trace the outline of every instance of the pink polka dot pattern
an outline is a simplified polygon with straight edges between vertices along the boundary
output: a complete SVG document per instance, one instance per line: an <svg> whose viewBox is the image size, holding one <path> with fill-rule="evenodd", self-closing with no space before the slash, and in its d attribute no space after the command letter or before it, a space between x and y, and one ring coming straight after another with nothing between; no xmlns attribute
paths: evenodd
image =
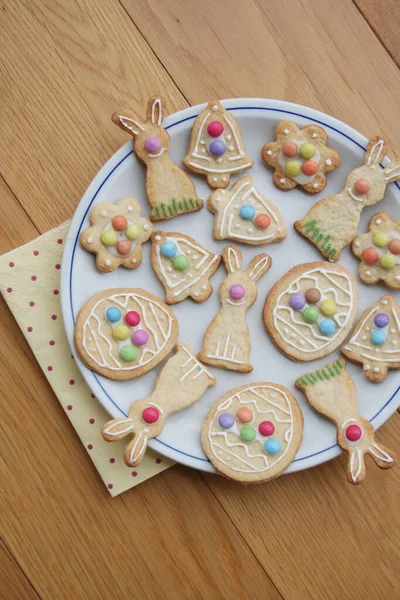
<svg viewBox="0 0 400 600"><path fill-rule="evenodd" d="M48 366L47 369L50 373L53 369L53 367L52 366Z"/></svg>
<svg viewBox="0 0 400 600"><path fill-rule="evenodd" d="M11 287L8 287L7 289L7 293L12 293L12 291L13 291Z"/></svg>
<svg viewBox="0 0 400 600"><path fill-rule="evenodd" d="M51 317L52 320L57 320L57 317L54 313Z"/></svg>
<svg viewBox="0 0 400 600"><path fill-rule="evenodd" d="M159 458L158 458L154 461L158 464L162 463L161 462L161 459Z"/></svg>
<svg viewBox="0 0 400 600"><path fill-rule="evenodd" d="M95 419L94 418L90 418L89 421L90 424L94 424L95 423Z"/></svg>
<svg viewBox="0 0 400 600"><path fill-rule="evenodd" d="M50 340L49 343L50 346L54 346L55 345L55 341L54 340Z"/></svg>
<svg viewBox="0 0 400 600"><path fill-rule="evenodd" d="M34 301L30 301L29 304L30 307L34 307L35 306L35 302Z"/></svg>
<svg viewBox="0 0 400 600"><path fill-rule="evenodd" d="M67 408L67 410L71 411L73 408L73 406L72 405L68 405Z"/></svg>
<svg viewBox="0 0 400 600"><path fill-rule="evenodd" d="M109 490L113 489L113 483L112 485L111 483L107 485L108 489L111 489Z"/></svg>
<svg viewBox="0 0 400 600"><path fill-rule="evenodd" d="M27 330L30 334L33 330L33 329L30 325L27 329Z"/></svg>
<svg viewBox="0 0 400 600"><path fill-rule="evenodd" d="M115 463L115 458L110 458L109 461L112 465L113 464Z"/></svg>
<svg viewBox="0 0 400 600"><path fill-rule="evenodd" d="M58 295L59 294L59 290L58 289L54 289L53 292L54 295Z"/></svg>
<svg viewBox="0 0 400 600"><path fill-rule="evenodd" d="M61 266L59 263L55 265L55 267L58 271L61 267Z"/></svg>
<svg viewBox="0 0 400 600"><path fill-rule="evenodd" d="M34 252L33 250L33 255L36 256L40 255L39 254L39 251L35 250Z"/></svg>
<svg viewBox="0 0 400 600"><path fill-rule="evenodd" d="M131 475L134 477L138 476L137 475L137 471L132 471Z"/></svg>
<svg viewBox="0 0 400 600"><path fill-rule="evenodd" d="M62 239L58 239L57 242L57 243L61 245L63 242L63 240Z"/></svg>
<svg viewBox="0 0 400 600"><path fill-rule="evenodd" d="M87 447L89 450L93 449L93 445L92 444L88 444Z"/></svg>
<svg viewBox="0 0 400 600"><path fill-rule="evenodd" d="M16 265L15 264L14 262L10 262L9 265L10 268L12 268Z"/></svg>
<svg viewBox="0 0 400 600"><path fill-rule="evenodd" d="M76 384L75 383L75 380L71 379L70 381L69 379L69 384L72 385Z"/></svg>
<svg viewBox="0 0 400 600"><path fill-rule="evenodd" d="M33 275L32 277L31 275L31 280L34 281L38 280L37 279L37 276Z"/></svg>

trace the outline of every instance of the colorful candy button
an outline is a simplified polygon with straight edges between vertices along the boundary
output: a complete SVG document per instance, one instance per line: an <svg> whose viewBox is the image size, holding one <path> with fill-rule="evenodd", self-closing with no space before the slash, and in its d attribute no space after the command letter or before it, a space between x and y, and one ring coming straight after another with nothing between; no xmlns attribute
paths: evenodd
<svg viewBox="0 0 400 600"><path fill-rule="evenodd" d="M388 242L388 235L384 232L375 232L373 235L373 241L374 245L379 247L383 247L387 246Z"/></svg>
<svg viewBox="0 0 400 600"><path fill-rule="evenodd" d="M275 429L275 428L274 424L270 421L264 421L259 424L258 430L259 428L259 433L264 436L270 436L274 433Z"/></svg>
<svg viewBox="0 0 400 600"><path fill-rule="evenodd" d="M351 441L357 441L361 438L362 434L362 430L359 426L355 424L350 424L346 429L346 430L345 434L347 439Z"/></svg>
<svg viewBox="0 0 400 600"><path fill-rule="evenodd" d="M117 235L115 231L111 229L104 231L101 236L101 242L106 246L112 246L116 244L118 239Z"/></svg>
<svg viewBox="0 0 400 600"><path fill-rule="evenodd" d="M265 213L261 213L256 216L255 220L255 224L258 228L263 229L265 229L269 227L271 223L271 219L269 215Z"/></svg>
<svg viewBox="0 0 400 600"><path fill-rule="evenodd" d="M127 362L136 360L138 353L138 351L136 347L132 345L126 345L122 347L121 347L119 352L120 356L123 360Z"/></svg>
<svg viewBox="0 0 400 600"><path fill-rule="evenodd" d="M378 328L382 328L386 327L389 323L389 316L385 313L378 313L375 317L374 319L374 323Z"/></svg>
<svg viewBox="0 0 400 600"><path fill-rule="evenodd" d="M315 147L313 144L309 143L303 143L300 149L300 154L303 158L308 159L312 158L315 154Z"/></svg>
<svg viewBox="0 0 400 600"><path fill-rule="evenodd" d="M392 239L388 245L388 249L391 253L395 255L399 255L400 253L400 239Z"/></svg>
<svg viewBox="0 0 400 600"><path fill-rule="evenodd" d="M248 220L252 219L255 215L256 212L254 207L250 204L244 204L240 209L240 216L244 219Z"/></svg>
<svg viewBox="0 0 400 600"><path fill-rule="evenodd" d="M225 429L227 429L233 426L234 422L234 416L228 413L224 413L219 417L218 422L219 426Z"/></svg>
<svg viewBox="0 0 400 600"><path fill-rule="evenodd" d="M239 420L244 423L248 423L252 421L253 419L253 413L250 408L244 407L240 407L242 408L239 408L236 415Z"/></svg>
<svg viewBox="0 0 400 600"><path fill-rule="evenodd" d="M396 264L396 257L395 255L390 253L389 251L381 256L379 261L381 266L386 269L390 269L394 267Z"/></svg>
<svg viewBox="0 0 400 600"><path fill-rule="evenodd" d="M387 333L385 329L376 329L371 332L370 338L373 344L376 345L383 345L385 342L387 337Z"/></svg>
<svg viewBox="0 0 400 600"><path fill-rule="evenodd" d="M119 325L115 326L112 332L113 336L116 340L122 341L126 340L129 336L129 329L126 325L122 324L117 324Z"/></svg>
<svg viewBox="0 0 400 600"><path fill-rule="evenodd" d="M247 425L242 428L240 432L240 436L243 440L247 442L251 442L255 439L256 435L256 431L252 426L248 425Z"/></svg>
<svg viewBox="0 0 400 600"><path fill-rule="evenodd" d="M355 182L354 187L355 192L359 195L367 194L370 188L370 183L368 179L362 178Z"/></svg>
<svg viewBox="0 0 400 600"><path fill-rule="evenodd" d="M334 300L330 299L325 299L321 304L321 310L324 315L329 316L335 314L337 310L337 306Z"/></svg>
<svg viewBox="0 0 400 600"><path fill-rule="evenodd" d="M176 270L181 271L185 270L189 265L189 261L186 256L182 255L178 255L180 256L175 257L173 261L173 265Z"/></svg>
<svg viewBox="0 0 400 600"><path fill-rule="evenodd" d="M319 327L322 334L327 336L331 335L335 332L336 328L336 326L335 322L331 319L324 319L319 323Z"/></svg>
<svg viewBox="0 0 400 600"><path fill-rule="evenodd" d="M315 304L320 301L321 296L321 292L316 288L310 288L306 290L305 297L305 298L308 304Z"/></svg>
<svg viewBox="0 0 400 600"><path fill-rule="evenodd" d="M295 310L299 310L303 308L305 306L306 302L305 297L303 294L299 293L295 293L290 296L289 303L291 308Z"/></svg>
<svg viewBox="0 0 400 600"><path fill-rule="evenodd" d="M152 424L156 422L159 418L160 412L159 414L159 410L155 407L150 406L144 409L142 413L142 418L145 423Z"/></svg>
<svg viewBox="0 0 400 600"><path fill-rule="evenodd" d="M140 330L136 330L133 334L132 339L133 343L137 346L141 346L145 345L148 341L149 337L148 333L145 330L141 329Z"/></svg>
<svg viewBox="0 0 400 600"><path fill-rule="evenodd" d="M224 154L226 150L226 146L224 142L220 140L216 140L212 142L211 143L209 147L210 152L215 156L220 156Z"/></svg>
<svg viewBox="0 0 400 600"><path fill-rule="evenodd" d="M245 289L243 285L239 284L234 284L230 289L229 291L231 298L236 299L241 299L245 294Z"/></svg>
<svg viewBox="0 0 400 600"><path fill-rule="evenodd" d="M122 256L128 255L131 251L132 246L131 241L127 240L122 240L118 242L116 247L119 254L124 255Z"/></svg>
<svg viewBox="0 0 400 600"><path fill-rule="evenodd" d="M135 224L130 224L127 228L125 232L125 234L128 238L130 240L137 240L140 236L140 234L141 230L139 226Z"/></svg>
<svg viewBox="0 0 400 600"><path fill-rule="evenodd" d="M292 177L296 176L300 173L301 169L301 163L298 161L291 160L293 161L288 161L285 166L285 172L288 176Z"/></svg>
<svg viewBox="0 0 400 600"><path fill-rule="evenodd" d="M315 161L311 160L307 160L303 163L302 168L302 172L307 176L311 176L316 174L318 170L318 163Z"/></svg>
<svg viewBox="0 0 400 600"><path fill-rule="evenodd" d="M218 121L214 121L210 123L209 124L207 128L207 133L212 137L218 137L223 133L224 129L224 127L222 123Z"/></svg>
<svg viewBox="0 0 400 600"><path fill-rule="evenodd" d="M282 152L286 157L291 158L295 156L298 152L298 147L296 143L292 142L285 142L282 147Z"/></svg>
<svg viewBox="0 0 400 600"><path fill-rule="evenodd" d="M317 321L319 317L319 313L318 309L314 306L308 306L304 311L302 314L304 319L307 323L313 323Z"/></svg>
<svg viewBox="0 0 400 600"><path fill-rule="evenodd" d="M278 453L281 449L281 444L279 440L274 438L269 438L264 444L264 450L269 454L274 455Z"/></svg>
<svg viewBox="0 0 400 600"><path fill-rule="evenodd" d="M132 327L136 326L140 323L141 319L140 314L136 311L128 311L125 315L125 320L126 324Z"/></svg>
<svg viewBox="0 0 400 600"><path fill-rule="evenodd" d="M121 318L121 312L119 308L112 306L106 310L105 314L108 321L113 322L111 323L118 322Z"/></svg>
<svg viewBox="0 0 400 600"><path fill-rule="evenodd" d="M121 215L116 215L112 220L112 226L115 231L123 231L127 228L128 224L126 217Z"/></svg>
<svg viewBox="0 0 400 600"><path fill-rule="evenodd" d="M170 258L175 256L177 251L177 245L173 242L169 241L162 243L161 250L161 254L166 257Z"/></svg>
<svg viewBox="0 0 400 600"><path fill-rule="evenodd" d="M373 248L368 248L363 251L362 255L362 259L368 264L372 264L376 262L378 260L379 256L377 251Z"/></svg>
<svg viewBox="0 0 400 600"><path fill-rule="evenodd" d="M161 139L156 136L150 136L146 139L145 144L145 149L149 152L153 153L154 152L158 152L161 148Z"/></svg>

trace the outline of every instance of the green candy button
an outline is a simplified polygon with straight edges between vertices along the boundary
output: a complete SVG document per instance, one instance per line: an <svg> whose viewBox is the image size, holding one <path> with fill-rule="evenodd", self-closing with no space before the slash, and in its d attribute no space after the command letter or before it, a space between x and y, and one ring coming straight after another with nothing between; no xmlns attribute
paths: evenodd
<svg viewBox="0 0 400 600"><path fill-rule="evenodd" d="M126 230L126 236L127 236L129 240L137 240L140 236L140 229L138 225L134 224L130 224Z"/></svg>
<svg viewBox="0 0 400 600"><path fill-rule="evenodd" d="M252 426L248 425L246 425L241 429L240 434L241 438L245 441L247 442L251 442L255 439L256 435L256 431Z"/></svg>
<svg viewBox="0 0 400 600"><path fill-rule="evenodd" d="M315 154L315 148L313 144L309 143L305 143L301 146L300 151L300 155L304 158L308 159L312 158Z"/></svg>
<svg viewBox="0 0 400 600"><path fill-rule="evenodd" d="M132 361L133 361L137 358L138 352L137 348L135 346L131 345L127 345L122 347L121 348L119 353L122 360L123 360L127 362Z"/></svg>
<svg viewBox="0 0 400 600"><path fill-rule="evenodd" d="M301 170L301 166L300 162L295 160L291 160L286 163L285 168L285 173L289 176L293 177L298 175L299 174Z"/></svg>
<svg viewBox="0 0 400 600"><path fill-rule="evenodd" d="M182 255L178 255L180 256L175 257L173 261L173 265L176 270L181 271L185 270L189 265L189 261L186 256Z"/></svg>
<svg viewBox="0 0 400 600"><path fill-rule="evenodd" d="M313 306L309 306L304 310L303 315L304 320L308 323L313 323L317 321L319 317L319 312L317 308Z"/></svg>

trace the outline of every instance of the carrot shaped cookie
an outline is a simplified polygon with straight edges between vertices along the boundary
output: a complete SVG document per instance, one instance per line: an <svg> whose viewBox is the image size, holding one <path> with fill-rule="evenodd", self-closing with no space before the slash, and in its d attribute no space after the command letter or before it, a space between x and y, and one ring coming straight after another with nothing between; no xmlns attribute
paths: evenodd
<svg viewBox="0 0 400 600"><path fill-rule="evenodd" d="M361 212L364 207L373 205L383 199L386 187L389 183L400 179L400 161L392 161L385 169L380 169L380 164L386 153L386 144L383 139L376 137L369 141L365 154L364 165L351 171L347 177L344 189L338 194L320 200L310 209L304 218L294 223L295 229L317 247L323 256L328 260L334 262L339 260L341 250L351 242L356 235Z"/></svg>
<svg viewBox="0 0 400 600"><path fill-rule="evenodd" d="M364 480L366 473L364 458L368 453L380 469L388 469L394 466L394 454L375 440L373 427L369 421L358 414L356 407L356 396L354 382L345 369L346 360L340 359L312 373L307 373L296 380L296 387L304 392L305 396L313 408L335 423L337 427L337 441L340 447L348 453L349 457L347 475L349 482L353 484L359 484Z"/></svg>
<svg viewBox="0 0 400 600"><path fill-rule="evenodd" d="M165 220L179 215L197 211L203 207L203 201L197 198L194 186L187 174L170 160L168 153L170 142L169 134L162 125L163 118L167 114L165 100L160 97L153 97L148 100L146 120L142 119L131 111L122 110L114 113L112 119L114 123L132 135L134 140L134 151L137 156L146 166L146 190L148 199L151 206L150 218L153 222Z"/></svg>
<svg viewBox="0 0 400 600"><path fill-rule="evenodd" d="M171 414L194 404L202 395L208 387L213 385L217 382L212 375L194 356L189 346L183 343L177 343L174 356L168 360L159 373L153 393L149 397L136 400L130 409L129 414L126 418L115 419L106 423L102 430L103 438L109 442L116 441L128 435L132 435L134 439L125 447L124 460L127 466L137 466L142 460L148 444L148 440L160 434L162 430L167 417Z"/></svg>
<svg viewBox="0 0 400 600"><path fill-rule="evenodd" d="M253 258L246 271L241 270L242 254L236 247L227 247L222 252L222 257L228 274L218 290L222 307L209 326L204 336L203 347L198 357L202 362L220 368L228 369L246 373L251 372L253 368L249 361L251 347L249 333L245 315L249 307L253 305L257 297L256 283L269 269L272 263L271 258L265 254L261 254Z"/></svg>

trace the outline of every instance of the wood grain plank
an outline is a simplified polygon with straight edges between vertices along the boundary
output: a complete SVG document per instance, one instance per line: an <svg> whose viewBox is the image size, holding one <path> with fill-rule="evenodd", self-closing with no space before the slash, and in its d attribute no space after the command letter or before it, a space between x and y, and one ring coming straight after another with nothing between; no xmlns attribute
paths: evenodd
<svg viewBox="0 0 400 600"><path fill-rule="evenodd" d="M39 233L11 190L2 177L0 175L0 254L10 251L14 248L30 241L36 237Z"/></svg>
<svg viewBox="0 0 400 600"><path fill-rule="evenodd" d="M5 600L38 600L39 597L22 571L4 543L4 541L0 539L0 599Z"/></svg>
<svg viewBox="0 0 400 600"><path fill-rule="evenodd" d="M385 2L379 2L376 0L353 0L359 10L394 61L400 67L400 16L398 0L385 0Z"/></svg>
<svg viewBox="0 0 400 600"><path fill-rule="evenodd" d="M400 152L400 119L394 119L400 108L400 75L395 65L351 0L338 0L328 5L324 0L315 0L311 5L307 0L271 2L247 0L244 7L242 0L190 2L183 0L121 0L131 17L184 94L192 104L208 100L212 97L256 97L279 98L320 109L348 123L368 136L380 132L390 140L392 148Z"/></svg>

